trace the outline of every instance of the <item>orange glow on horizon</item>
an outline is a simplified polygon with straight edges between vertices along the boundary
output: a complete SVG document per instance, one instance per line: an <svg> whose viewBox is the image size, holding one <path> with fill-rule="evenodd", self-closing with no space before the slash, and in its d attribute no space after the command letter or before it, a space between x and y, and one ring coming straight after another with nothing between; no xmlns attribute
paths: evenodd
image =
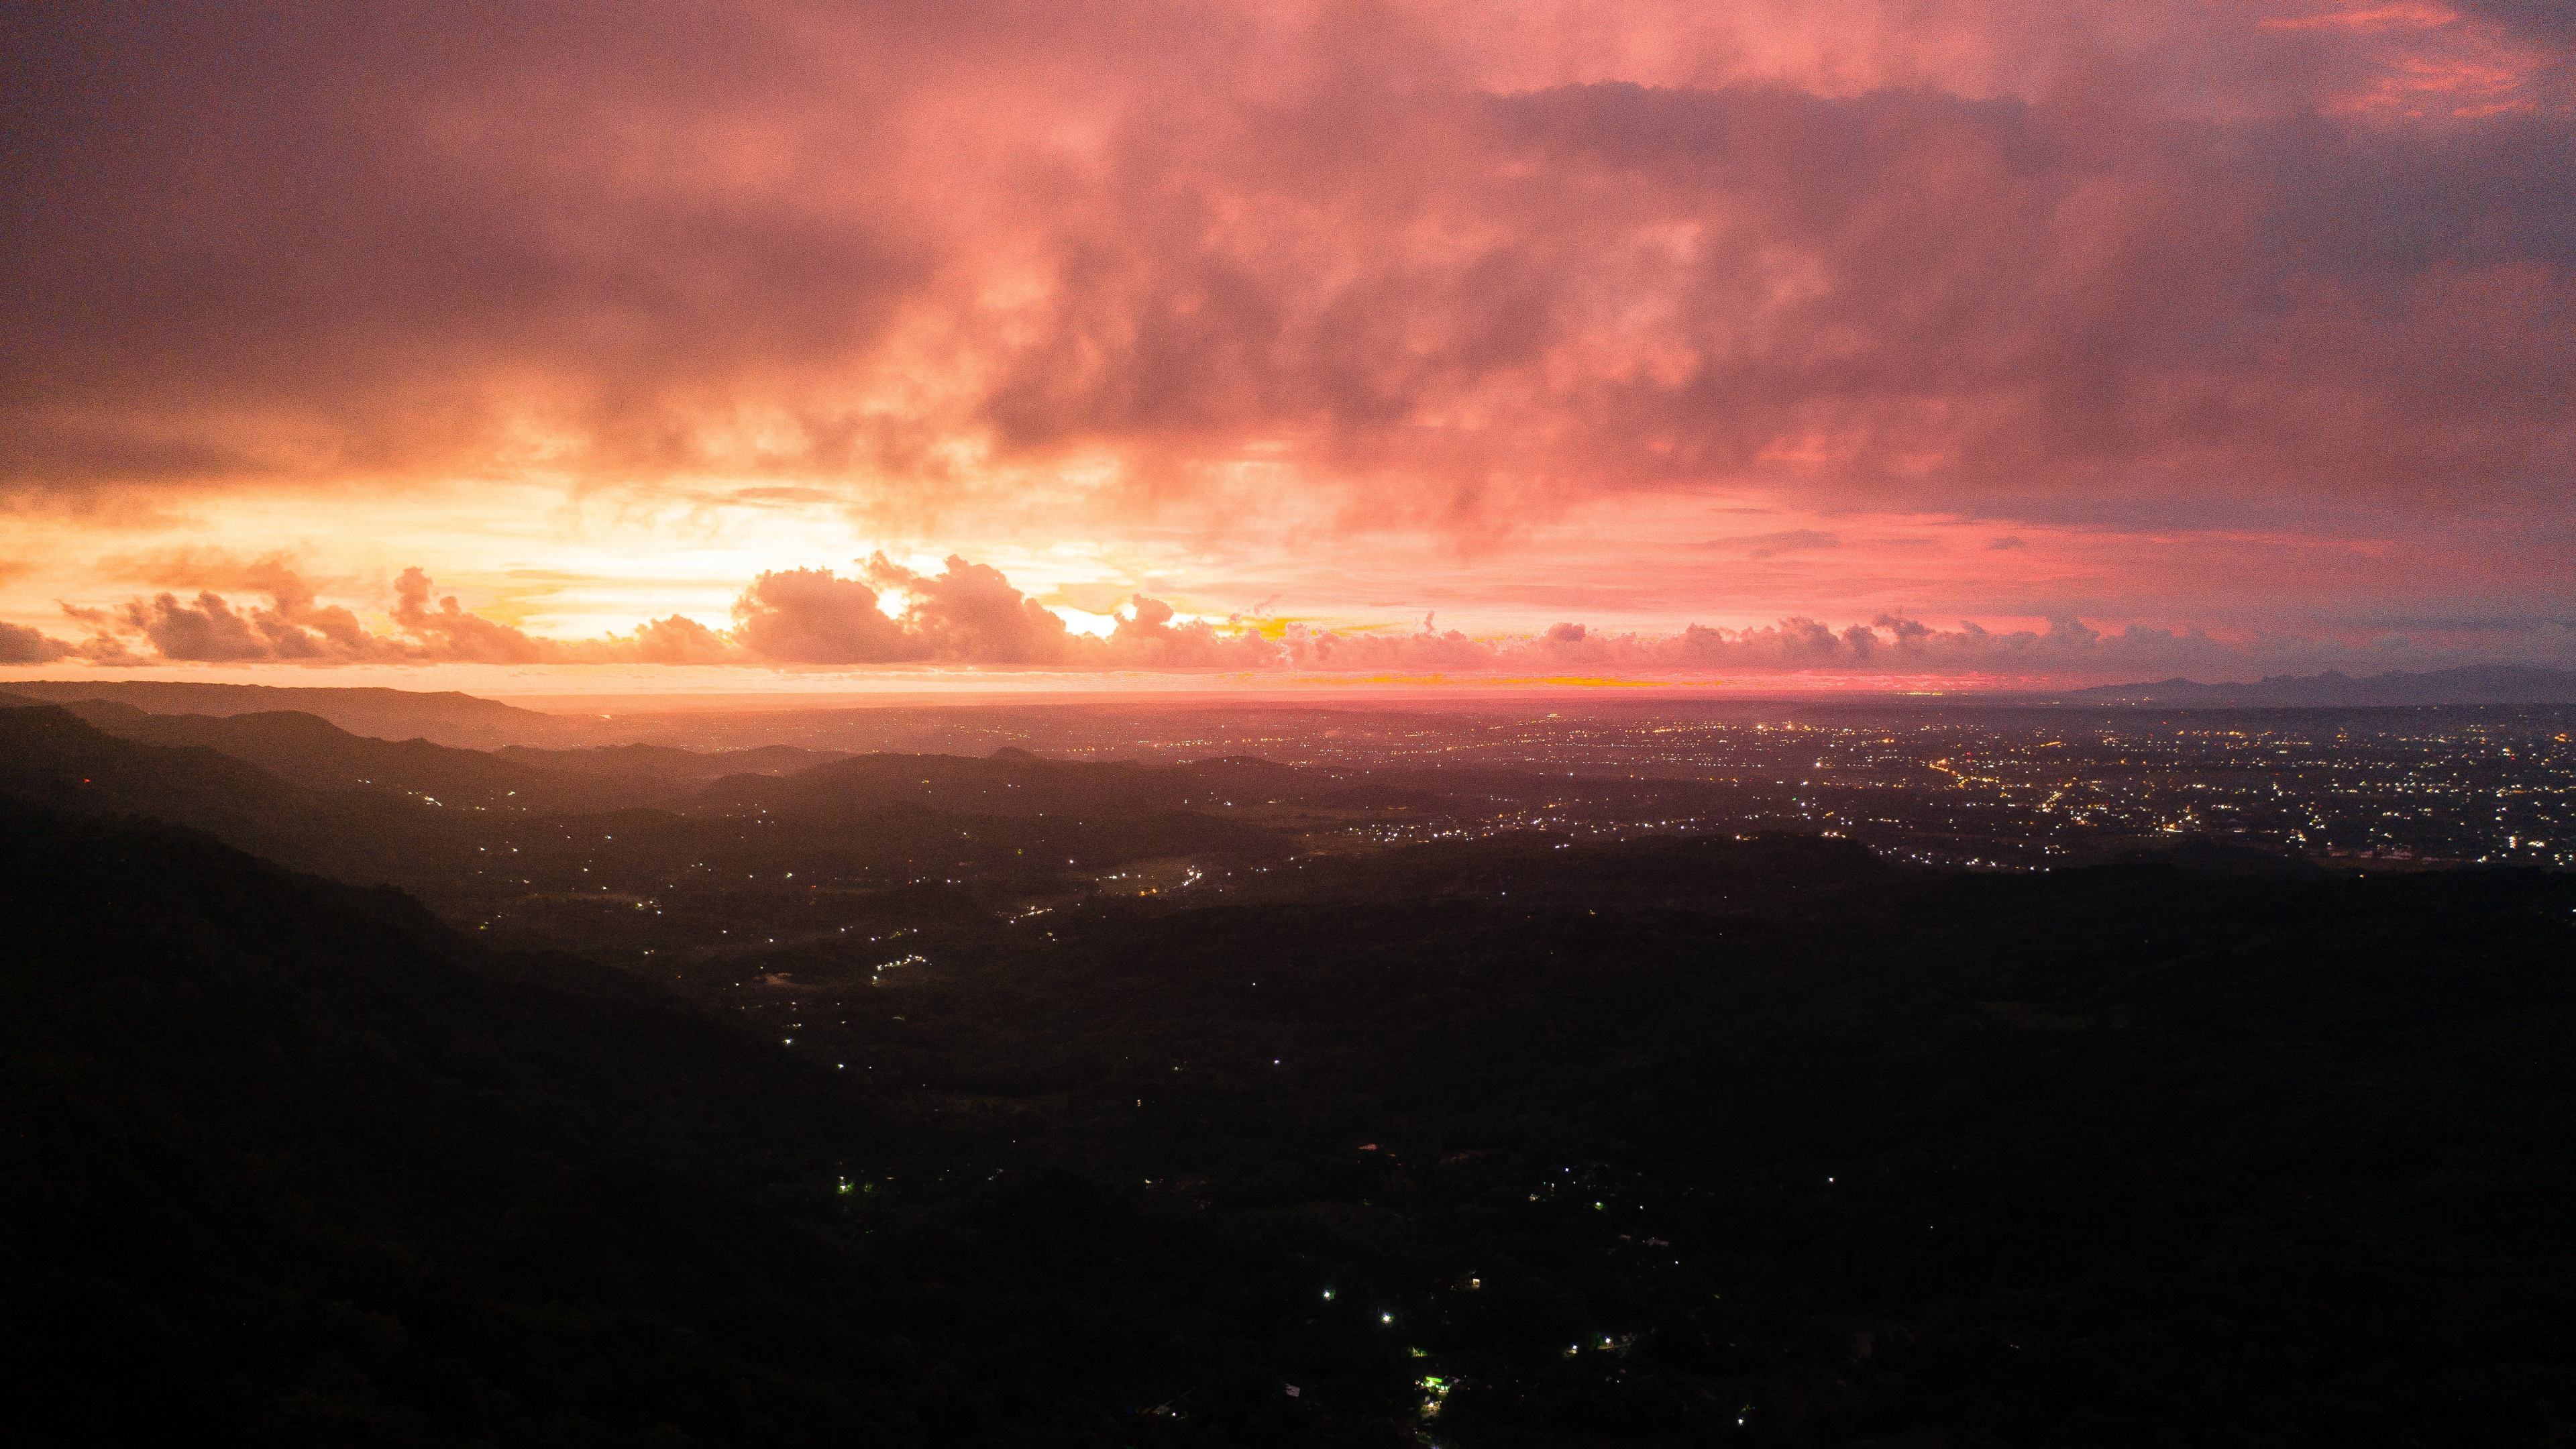
<svg viewBox="0 0 2576 1449"><path fill-rule="evenodd" d="M27 40L26 72L90 103L26 144L52 191L0 245L18 264L0 310L16 365L0 389L0 679L167 670L511 691L566 670L564 690L807 690L811 677L1125 690L1125 679L1442 680L1425 688L1991 687L2576 662L2575 265L2558 196L2576 143L2576 34L2520 7L2410 0L1823 3L1533 0L1105 9L1046 1L928 26L900 7L743 0L719 45L672 16L580 11L471 46L423 46L396 18L81 14ZM270 58L307 83L243 103Z"/></svg>

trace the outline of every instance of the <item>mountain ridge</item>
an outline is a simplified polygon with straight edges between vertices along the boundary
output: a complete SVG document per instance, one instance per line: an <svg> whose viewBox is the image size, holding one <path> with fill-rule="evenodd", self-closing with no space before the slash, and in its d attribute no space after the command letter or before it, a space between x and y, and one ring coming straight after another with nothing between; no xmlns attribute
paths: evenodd
<svg viewBox="0 0 2576 1449"><path fill-rule="evenodd" d="M0 683L0 692L54 705L101 699L157 714L192 714L222 717L255 713L299 712L313 714L350 733L396 740L423 738L446 747L486 749L509 743L554 742L574 729L574 722L458 691L418 692L375 686L279 686L188 681L29 680Z"/></svg>
<svg viewBox="0 0 2576 1449"><path fill-rule="evenodd" d="M2576 704L2576 671L2527 666L2478 665L2428 672L2391 671L2359 677L2332 670L2310 676L2275 675L2250 683L2227 682L2204 684L2179 676L2161 681L2095 686L2054 696L2063 700L2117 704L2304 706L2411 706Z"/></svg>
<svg viewBox="0 0 2576 1449"><path fill-rule="evenodd" d="M532 812L580 813L662 802L672 791L651 776L564 771L476 750L440 745L420 737L397 741L352 733L306 711L255 712L222 716L146 713L116 702L84 699L59 706L105 733L148 744L209 747L305 788L414 795L446 804Z"/></svg>

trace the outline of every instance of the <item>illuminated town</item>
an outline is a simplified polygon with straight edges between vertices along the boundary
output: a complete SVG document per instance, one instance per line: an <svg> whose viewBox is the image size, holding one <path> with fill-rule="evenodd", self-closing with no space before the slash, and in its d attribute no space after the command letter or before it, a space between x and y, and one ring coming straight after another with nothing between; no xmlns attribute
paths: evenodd
<svg viewBox="0 0 2576 1449"><path fill-rule="evenodd" d="M1160 709L832 711L689 722L690 741L972 754L1017 747L1064 759L1174 762L1249 756L1328 773L1352 788L1344 818L1301 815L1313 847L1329 850L1530 830L1601 833L1791 830L1849 835L1895 858L1949 867L2037 869L2201 843L2248 847L2333 868L2417 869L2466 865L2576 866L2576 708L2536 706L2171 711L1881 702L1648 702L1515 709ZM1214 807L1257 819L1255 801Z"/></svg>

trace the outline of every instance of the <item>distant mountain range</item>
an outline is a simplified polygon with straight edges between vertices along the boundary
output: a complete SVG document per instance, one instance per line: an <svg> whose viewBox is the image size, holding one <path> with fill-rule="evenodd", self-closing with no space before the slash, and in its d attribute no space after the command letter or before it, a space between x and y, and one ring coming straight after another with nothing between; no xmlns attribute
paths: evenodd
<svg viewBox="0 0 2576 1449"><path fill-rule="evenodd" d="M607 727L599 718L542 713L459 692L421 692L379 687L288 687L204 682L78 680L5 682L0 693L57 705L104 700L148 715L233 717L301 712L352 734L389 741L423 740L455 749L495 752L511 763L550 772L704 781L733 773L785 774L848 757L849 751L782 746L704 752L628 742L602 743ZM2098 686L2046 695L2067 704L2190 707L2384 707L2458 705L2576 705L2576 671L2522 666L2470 666L2431 672L2392 671L2361 678L2334 671L2311 676L2270 676L2252 683L2202 683L2184 678ZM93 724L160 743L204 743L241 756L245 751L211 738L177 739L165 728L147 729L94 710Z"/></svg>
<svg viewBox="0 0 2576 1449"><path fill-rule="evenodd" d="M2464 705L2469 704L2576 704L2576 671L2510 666L2471 666L2440 671L2416 673L2393 671L2359 679L2334 670L2313 676L2271 676L2254 683L2205 684L2178 677L2159 682L2100 686L2066 693L2061 699L2100 703L2193 706L2272 706L2295 707Z"/></svg>
<svg viewBox="0 0 2576 1449"><path fill-rule="evenodd" d="M157 714L114 700L85 697L52 705L109 736L172 749L201 748L249 765L301 790L407 796L438 805L515 813L582 813L674 804L711 782L728 777L789 773L848 758L847 754L785 746L708 753L641 745L552 750L510 746L493 751L445 746L417 736L397 741L344 730L317 714L295 711L218 714ZM0 710L46 702L0 688ZM377 723L419 725L424 717L386 714ZM0 761L3 781L23 760Z"/></svg>
<svg viewBox="0 0 2576 1449"><path fill-rule="evenodd" d="M419 692L380 687L289 687L198 682L76 680L72 681L12 681L1 687L6 693L54 704L106 699L150 714L223 716L298 711L318 717L354 734L388 740L424 739L451 747L489 750L508 744L553 744L565 741L578 727L563 717L527 710L459 692Z"/></svg>

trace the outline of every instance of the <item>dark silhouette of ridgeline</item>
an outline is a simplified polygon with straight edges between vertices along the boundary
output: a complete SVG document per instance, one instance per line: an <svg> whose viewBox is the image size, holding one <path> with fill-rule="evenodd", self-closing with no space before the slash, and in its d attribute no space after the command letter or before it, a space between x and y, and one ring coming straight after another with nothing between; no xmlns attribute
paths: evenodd
<svg viewBox="0 0 2576 1449"><path fill-rule="evenodd" d="M454 691L424 692L377 687L289 687L202 682L73 680L69 681L11 681L0 688L22 698L60 704L92 700L112 701L150 714L225 716L293 711L314 715L354 734L396 740L420 738L452 747L490 750L509 744L550 744L570 738L579 727L574 721Z"/></svg>
<svg viewBox="0 0 2576 1449"><path fill-rule="evenodd" d="M1096 861L1221 845L1252 826L1188 812L1212 789L1345 789L1331 775L1234 760L1185 769L879 755L810 770L820 814L797 818L756 774L716 780L679 813L633 809L586 829L293 782L202 743L147 744L47 707L0 710L0 1349L18 1373L11 1418L33 1444L202 1439L287 1444L1401 1445L1440 1384L1439 1441L1470 1449L1528 1446L2558 1443L2576 1433L2576 1246L2565 1232L2576 1124L2575 876L2518 870L2258 880L2162 863L1994 876L1915 871L1826 837L1502 838L1278 862L1234 894L1066 898L1035 923L943 928L922 892L878 893L902 946L795 942L644 978L458 931L400 893L293 874L236 847L356 879L470 882L506 832L516 887L559 890L628 849L701 871L700 909L770 926L822 908L807 862ZM288 716L236 749L307 739L321 783L346 759L464 776L472 762L355 744ZM897 984L871 985L874 964L946 930Z"/></svg>
<svg viewBox="0 0 2576 1449"><path fill-rule="evenodd" d="M2268 676L2256 682L2204 684L2178 677L2159 682L2098 686L2054 696L2061 701L2112 704L2225 707L2376 707L2576 704L2576 671L2514 666L2473 666L2419 673L2395 671L2358 678L2334 670L2313 676Z"/></svg>
<svg viewBox="0 0 2576 1449"><path fill-rule="evenodd" d="M501 854L540 874L568 826L529 827L540 815L582 820L582 837L658 863L647 874L685 860L777 875L824 866L890 876L916 858L1008 871L1023 887L1053 886L1052 860L1094 868L1149 856L1217 852L1267 859L1290 848L1277 832L1204 814L1177 802L1209 799L1229 783L1276 784L1296 773L1254 761L1175 769L938 757L869 757L810 769L781 791L768 775L731 768L741 754L769 764L807 751L695 755L699 769L729 771L714 781L556 771L418 740L398 743L355 736L294 711L229 717L140 715L97 703L22 706L0 693L0 796L78 815L145 817L186 825L274 861L352 883L395 883L446 904ZM915 796L922 775L935 775L945 793ZM1054 813L1028 813L1015 796L1041 800ZM748 832L744 820L764 816L773 828ZM579 872L589 858L554 863Z"/></svg>

